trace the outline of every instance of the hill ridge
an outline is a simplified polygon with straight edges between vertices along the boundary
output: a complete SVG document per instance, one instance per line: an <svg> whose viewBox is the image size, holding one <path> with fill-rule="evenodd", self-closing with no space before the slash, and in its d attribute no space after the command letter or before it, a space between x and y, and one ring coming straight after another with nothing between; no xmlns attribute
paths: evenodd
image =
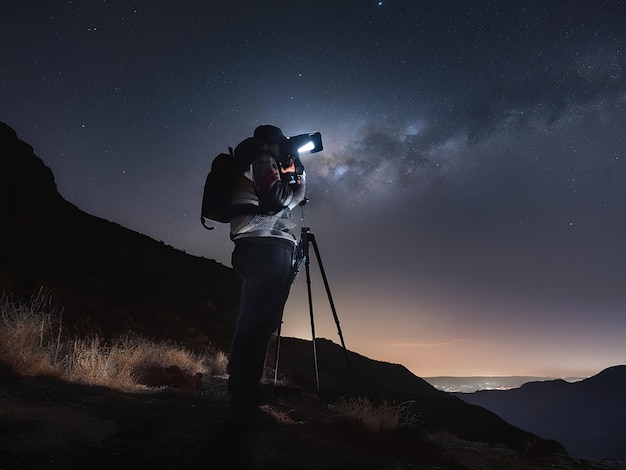
<svg viewBox="0 0 626 470"><path fill-rule="evenodd" d="M607 368L593 376L578 382L571 383L560 380L527 383L517 389L502 391L498 390L480 391L468 394L455 393L454 395L468 403L480 406L492 411L512 424L545 438L559 440L572 455L589 458L607 457L626 460L626 435L623 424L626 420L626 402L623 397L626 396L626 365L620 365Z"/></svg>

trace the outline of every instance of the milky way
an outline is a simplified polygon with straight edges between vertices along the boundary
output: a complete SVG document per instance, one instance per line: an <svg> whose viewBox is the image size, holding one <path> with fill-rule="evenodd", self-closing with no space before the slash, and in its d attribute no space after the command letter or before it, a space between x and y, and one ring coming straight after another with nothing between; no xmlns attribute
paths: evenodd
<svg viewBox="0 0 626 470"><path fill-rule="evenodd" d="M30 8L25 2L11 0L0 3L0 119L13 127L53 171L61 194L80 208L191 253L229 264L232 247L225 225L209 233L199 223L199 197L212 157L249 136L258 124L278 124L287 135L321 131L325 151L302 158L307 169L310 202L304 208L304 222L315 231L349 348L373 358L403 363L418 375L586 375L626 361L626 212L626 86L624 68L626 5L621 1L390 1L242 2L56 1ZM303 280L298 279L285 315L284 333L305 337L310 334ZM338 340L321 288L315 302L320 335Z"/></svg>

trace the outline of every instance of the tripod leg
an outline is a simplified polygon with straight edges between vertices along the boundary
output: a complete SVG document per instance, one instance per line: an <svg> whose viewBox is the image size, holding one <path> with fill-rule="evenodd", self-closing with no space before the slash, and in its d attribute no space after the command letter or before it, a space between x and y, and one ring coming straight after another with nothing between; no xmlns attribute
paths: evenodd
<svg viewBox="0 0 626 470"><path fill-rule="evenodd" d="M281 331L283 320L281 314L281 318L276 334L276 347L275 356L274 379L271 394L273 396L275 387L276 387L278 379L280 348ZM297 256L291 270L290 277L288 282L290 286L294 282L298 272L301 260L301 257ZM298 250L301 249L299 245Z"/></svg>
<svg viewBox="0 0 626 470"><path fill-rule="evenodd" d="M310 318L311 325L312 339L315 373L317 392L319 397L320 389L319 376L317 355L315 330L313 310L312 295L311 289L310 266L309 258L307 253L305 260L305 267L307 287Z"/></svg>
<svg viewBox="0 0 626 470"><path fill-rule="evenodd" d="M282 319L281 318L281 323L278 328L276 335L276 348L275 355L274 374L274 378L272 387L270 395L273 397L275 388L277 384L278 376L279 363L280 347L281 329L282 323Z"/></svg>
<svg viewBox="0 0 626 470"><path fill-rule="evenodd" d="M325 272L317 243L314 234L309 233L308 236L313 245L317 260L323 280L330 305L339 336L347 363L352 379L354 379L354 376L342 333L339 320L334 303L327 278ZM307 268L307 279L308 277L308 266ZM309 294L309 300L310 298L310 292Z"/></svg>

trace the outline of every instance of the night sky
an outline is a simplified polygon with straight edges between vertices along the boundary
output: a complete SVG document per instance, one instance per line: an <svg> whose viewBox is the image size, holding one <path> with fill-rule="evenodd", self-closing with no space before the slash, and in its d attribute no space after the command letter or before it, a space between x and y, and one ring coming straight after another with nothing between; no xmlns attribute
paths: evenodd
<svg viewBox="0 0 626 470"><path fill-rule="evenodd" d="M347 348L374 359L403 364L418 376L453 375L590 375L626 361L626 12L626 1L405 0L231 1L89 1L46 1L0 0L0 120L12 126L54 172L60 194L84 211L112 221L190 253L229 265L232 246L226 224L207 232L198 221L202 187L213 156L249 137L258 124L276 124L288 135L321 131L326 150L304 158L310 202L303 208L304 222L316 236ZM304 270L297 277L285 313L283 335L311 338ZM340 343L315 259L311 260L316 334Z"/></svg>

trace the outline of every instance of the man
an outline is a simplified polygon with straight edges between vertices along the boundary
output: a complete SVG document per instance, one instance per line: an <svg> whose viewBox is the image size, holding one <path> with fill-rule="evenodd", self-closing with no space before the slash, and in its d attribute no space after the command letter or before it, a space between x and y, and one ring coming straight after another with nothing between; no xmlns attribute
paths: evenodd
<svg viewBox="0 0 626 470"><path fill-rule="evenodd" d="M290 184L290 177L296 170L293 162L280 163L280 144L287 140L280 128L269 125L256 127L253 137L243 141L235 148L235 160L241 163L242 171L233 193L230 206L234 215L231 221L231 239L236 243L232 256L232 266L242 280L239 313L230 353L228 370L229 374L230 414L236 421L253 422L258 409L258 386L263 372L268 343L272 335L280 325L285 303L288 297L293 274L292 270L297 240L293 230L297 225L290 220L291 210L304 201L306 182L303 173L295 183Z"/></svg>

